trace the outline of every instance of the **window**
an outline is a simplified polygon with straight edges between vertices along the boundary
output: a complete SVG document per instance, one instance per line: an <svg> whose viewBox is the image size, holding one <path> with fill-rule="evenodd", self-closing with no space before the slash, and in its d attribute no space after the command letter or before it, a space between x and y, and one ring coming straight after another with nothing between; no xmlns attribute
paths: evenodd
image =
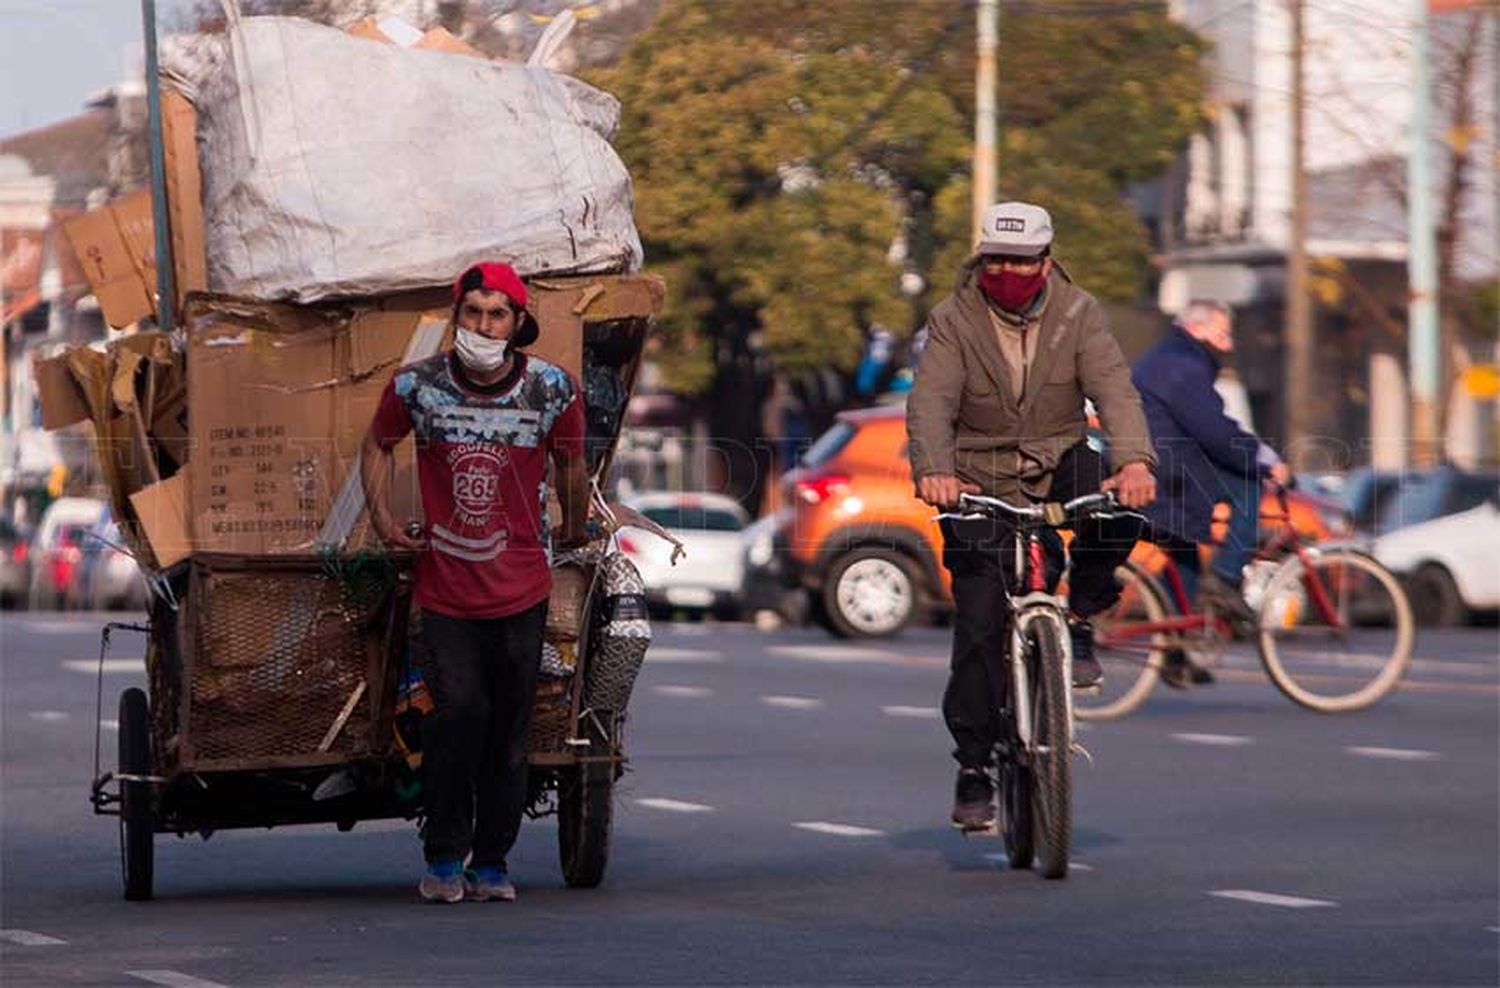
<svg viewBox="0 0 1500 988"><path fill-rule="evenodd" d="M831 427L811 445L803 455L800 462L802 467L818 467L837 456L848 444L857 430L852 424L840 420Z"/></svg>
<svg viewBox="0 0 1500 988"><path fill-rule="evenodd" d="M739 532L745 527L739 516L727 510L688 504L647 508L642 510L642 514L652 521L668 529L716 532Z"/></svg>

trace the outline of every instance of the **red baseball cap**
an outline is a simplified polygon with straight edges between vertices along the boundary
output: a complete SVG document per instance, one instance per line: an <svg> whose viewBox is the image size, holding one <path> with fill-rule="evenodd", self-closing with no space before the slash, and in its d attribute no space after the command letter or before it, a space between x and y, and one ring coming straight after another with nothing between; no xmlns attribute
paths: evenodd
<svg viewBox="0 0 1500 988"><path fill-rule="evenodd" d="M510 265L498 262L479 262L464 271L453 284L453 300L456 308L466 292L476 290L501 292L506 295L521 309L527 305L528 295L526 285Z"/></svg>

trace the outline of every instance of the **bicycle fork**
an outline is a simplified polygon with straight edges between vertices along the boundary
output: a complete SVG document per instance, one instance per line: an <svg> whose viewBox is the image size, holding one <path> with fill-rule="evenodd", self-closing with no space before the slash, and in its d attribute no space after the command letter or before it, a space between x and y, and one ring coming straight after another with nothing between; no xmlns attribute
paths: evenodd
<svg viewBox="0 0 1500 988"><path fill-rule="evenodd" d="M1072 689L1072 650L1066 622L1062 618L1066 604L1062 598L1040 591L1034 591L1015 601L1011 648L1012 703L1015 713L1017 734L1023 750L1032 752L1035 732L1033 717L1033 687L1027 655L1027 632L1037 621L1054 624L1061 653L1064 686L1063 711L1070 745L1076 749Z"/></svg>

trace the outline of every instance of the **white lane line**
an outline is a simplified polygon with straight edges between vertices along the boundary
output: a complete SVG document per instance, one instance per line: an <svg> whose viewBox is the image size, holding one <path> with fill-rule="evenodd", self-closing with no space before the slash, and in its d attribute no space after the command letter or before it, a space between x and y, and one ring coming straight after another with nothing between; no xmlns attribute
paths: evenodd
<svg viewBox="0 0 1500 988"><path fill-rule="evenodd" d="M223 984L198 978L172 970L157 969L155 970L143 970L125 971L127 975L152 984L162 985L168 988L228 988Z"/></svg>
<svg viewBox="0 0 1500 988"><path fill-rule="evenodd" d="M719 663L725 661L722 652L708 650L652 646L647 649L645 661L649 663Z"/></svg>
<svg viewBox="0 0 1500 988"><path fill-rule="evenodd" d="M1500 926L1492 926L1486 928L1487 932L1500 933Z"/></svg>
<svg viewBox="0 0 1500 988"><path fill-rule="evenodd" d="M904 657L899 653L857 646L827 645L772 645L765 648L766 653L778 657L828 663L884 662L899 661Z"/></svg>
<svg viewBox="0 0 1500 988"><path fill-rule="evenodd" d="M91 622L82 620L78 621L47 619L34 620L28 621L23 619L16 622L20 630L36 634L47 635L74 634L88 634L96 636L99 634L99 627Z"/></svg>
<svg viewBox="0 0 1500 988"><path fill-rule="evenodd" d="M1007 854L1002 852L988 853L983 855L984 859L995 862L1008 865L1009 858ZM1087 872L1095 870L1094 866L1078 862L1069 862L1069 869L1081 872Z"/></svg>
<svg viewBox="0 0 1500 988"><path fill-rule="evenodd" d="M711 696L714 692L710 688L695 686L668 684L663 684L652 687L653 692L665 696L685 698L702 698Z"/></svg>
<svg viewBox="0 0 1500 988"><path fill-rule="evenodd" d="M941 719L941 712L937 707L919 706L891 705L881 707L882 712L888 716L905 718L924 719Z"/></svg>
<svg viewBox="0 0 1500 988"><path fill-rule="evenodd" d="M0 940L14 943L21 946L46 946L65 945L68 941L27 930L15 929L0 929Z"/></svg>
<svg viewBox="0 0 1500 988"><path fill-rule="evenodd" d="M36 711L31 711L28 716L32 720L44 722L58 722L68 720L70 715L63 711L51 710L40 710Z"/></svg>
<svg viewBox="0 0 1500 988"><path fill-rule="evenodd" d="M1348 753L1359 756L1386 760L1407 761L1426 761L1435 760L1440 757L1437 752L1415 749L1404 749L1368 746L1350 746L1345 749Z"/></svg>
<svg viewBox="0 0 1500 988"><path fill-rule="evenodd" d="M1172 739L1186 743L1214 746L1233 747L1253 744L1254 739L1246 736L1199 733L1175 733L1171 735Z"/></svg>
<svg viewBox="0 0 1500 988"><path fill-rule="evenodd" d="M883 831L851 825L819 821L793 823L794 827L813 832L837 836L860 837L883 836Z"/></svg>
<svg viewBox="0 0 1500 988"><path fill-rule="evenodd" d="M763 695L760 700L768 706L786 709L804 710L819 709L823 707L823 701L819 698L784 695Z"/></svg>
<svg viewBox="0 0 1500 988"><path fill-rule="evenodd" d="M101 729L108 731L119 731L119 724L118 720L110 719L106 719L99 722Z"/></svg>
<svg viewBox="0 0 1500 988"><path fill-rule="evenodd" d="M707 805L664 798L640 798L635 800L636 804L643 807L671 812L694 813L712 812L714 808Z"/></svg>
<svg viewBox="0 0 1500 988"><path fill-rule="evenodd" d="M712 629L705 625L675 624L669 626L669 635L685 637L706 637L713 633Z"/></svg>
<svg viewBox="0 0 1500 988"><path fill-rule="evenodd" d="M103 673L108 674L121 674L144 673L145 669L144 659L106 659L103 663ZM92 675L98 672L100 664L97 660L64 660L62 666L71 671Z"/></svg>
<svg viewBox="0 0 1500 988"><path fill-rule="evenodd" d="M1249 890L1212 890L1208 894L1218 897L1260 904L1291 908L1337 907L1337 903L1332 901L1306 898Z"/></svg>

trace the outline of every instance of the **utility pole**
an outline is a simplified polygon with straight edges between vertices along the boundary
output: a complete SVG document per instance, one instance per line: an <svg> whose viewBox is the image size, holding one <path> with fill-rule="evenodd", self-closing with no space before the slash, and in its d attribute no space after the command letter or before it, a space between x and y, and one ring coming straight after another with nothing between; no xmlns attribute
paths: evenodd
<svg viewBox="0 0 1500 988"><path fill-rule="evenodd" d="M996 58L999 32L999 0L978 0L976 11L977 22L975 143L973 161L972 206L972 228L974 241L978 242L984 210L997 199L997 88L998 78Z"/></svg>
<svg viewBox="0 0 1500 988"><path fill-rule="evenodd" d="M1291 19L1291 196L1290 241L1287 255L1285 392L1283 397L1286 419L1285 447L1291 467L1297 471L1308 467L1313 399L1312 363L1313 343L1311 300L1308 288L1308 260L1306 251L1307 199L1305 160L1305 90L1304 86L1305 0L1289 0Z"/></svg>
<svg viewBox="0 0 1500 988"><path fill-rule="evenodd" d="M157 43L157 29L155 0L141 0L145 40L147 94L155 257L158 282L156 313L157 327L164 332L172 332L176 297L166 192L162 108Z"/></svg>
<svg viewBox="0 0 1500 988"><path fill-rule="evenodd" d="M1431 165L1431 109L1429 69L1428 0L1409 0L1415 28L1411 90L1412 108L1410 122L1408 169L1408 266L1409 288L1408 342L1411 385L1414 463L1419 466L1434 466L1439 458L1439 411L1438 398L1441 362L1438 300L1436 236Z"/></svg>

